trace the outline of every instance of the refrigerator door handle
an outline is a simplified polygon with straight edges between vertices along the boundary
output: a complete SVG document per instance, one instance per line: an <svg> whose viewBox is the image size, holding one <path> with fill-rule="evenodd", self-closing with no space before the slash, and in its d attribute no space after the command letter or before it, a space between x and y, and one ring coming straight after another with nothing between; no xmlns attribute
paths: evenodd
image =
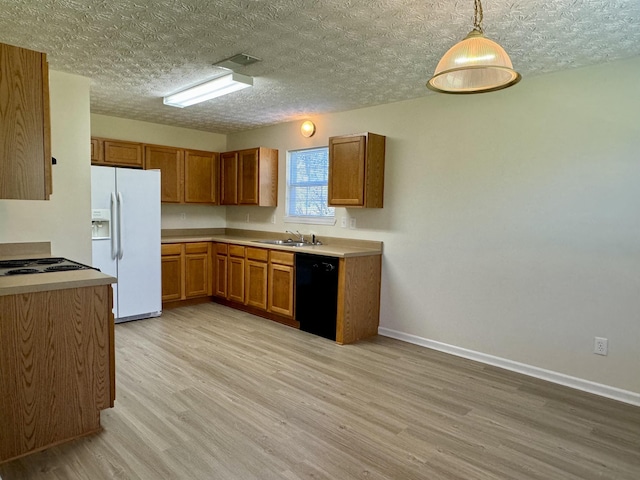
<svg viewBox="0 0 640 480"><path fill-rule="evenodd" d="M122 234L123 216L122 211L123 213L123 197L121 192L118 192L118 248L118 258L121 259L123 258L123 251Z"/></svg>
<svg viewBox="0 0 640 480"><path fill-rule="evenodd" d="M114 191L111 194L111 205L110 214L111 230L110 234L111 240L111 258L116 259L118 252L117 247L116 230L117 232L116 219L116 197Z"/></svg>

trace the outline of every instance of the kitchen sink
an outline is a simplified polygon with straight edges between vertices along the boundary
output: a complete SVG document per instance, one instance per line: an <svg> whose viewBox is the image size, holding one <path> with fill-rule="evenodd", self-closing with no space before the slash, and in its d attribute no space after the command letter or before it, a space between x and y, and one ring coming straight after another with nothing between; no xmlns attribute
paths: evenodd
<svg viewBox="0 0 640 480"><path fill-rule="evenodd" d="M313 246L312 243L296 241L289 239L287 240L255 240L254 243L259 243L272 245L292 247Z"/></svg>

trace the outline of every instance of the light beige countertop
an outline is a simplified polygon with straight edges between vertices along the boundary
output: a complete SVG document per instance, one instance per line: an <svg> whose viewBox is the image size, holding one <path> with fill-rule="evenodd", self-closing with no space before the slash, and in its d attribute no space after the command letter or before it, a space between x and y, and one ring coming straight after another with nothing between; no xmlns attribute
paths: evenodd
<svg viewBox="0 0 640 480"><path fill-rule="evenodd" d="M285 246L261 243L257 240L287 239L289 235L276 232L248 231L232 229L205 229L195 230L163 230L161 240L162 244L171 243L210 242L231 243L246 246L275 250L288 251L294 253L305 253L338 257L369 256L382 254L382 242L363 240L344 239L331 237L319 237L323 244L298 247Z"/></svg>
<svg viewBox="0 0 640 480"><path fill-rule="evenodd" d="M27 275L0 276L0 296L56 290L87 287L116 283L117 279L93 269L58 272L51 272ZM50 245L46 242L30 244L0 244L0 260L31 258L43 258L50 257Z"/></svg>

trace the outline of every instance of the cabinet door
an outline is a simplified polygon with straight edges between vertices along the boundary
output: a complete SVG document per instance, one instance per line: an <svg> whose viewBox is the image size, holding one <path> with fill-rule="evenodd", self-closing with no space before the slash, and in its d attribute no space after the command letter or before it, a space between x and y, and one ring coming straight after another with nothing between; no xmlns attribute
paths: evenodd
<svg viewBox="0 0 640 480"><path fill-rule="evenodd" d="M259 149L251 149L238 152L238 204L245 205L258 205L259 196Z"/></svg>
<svg viewBox="0 0 640 480"><path fill-rule="evenodd" d="M161 172L161 202L166 203L184 203L183 162L183 158L184 150L170 147L147 145L145 147L145 169L159 169Z"/></svg>
<svg viewBox="0 0 640 480"><path fill-rule="evenodd" d="M267 309L267 292L268 270L268 263L254 260L246 260L245 273L245 283L246 295L245 304L248 305L265 310Z"/></svg>
<svg viewBox="0 0 640 480"><path fill-rule="evenodd" d="M217 154L213 152L209 152L190 150L185 150L184 159L184 171L185 185L184 190L185 202L190 203L207 203L214 204L218 203L217 194Z"/></svg>
<svg viewBox="0 0 640 480"><path fill-rule="evenodd" d="M290 265L285 265L269 263L269 294L268 311L292 318L294 314L294 282L295 280L294 267Z"/></svg>
<svg viewBox="0 0 640 480"><path fill-rule="evenodd" d="M328 205L333 206L364 206L365 172L365 136L347 136L345 137L333 137L329 139Z"/></svg>
<svg viewBox="0 0 640 480"><path fill-rule="evenodd" d="M228 284L227 299L242 303L244 303L244 293L245 289L244 284L244 268L245 262L244 258L228 256Z"/></svg>
<svg viewBox="0 0 640 480"><path fill-rule="evenodd" d="M237 152L225 152L220 155L220 205L238 205L238 157Z"/></svg>
<svg viewBox="0 0 640 480"><path fill-rule="evenodd" d="M102 140L98 138L91 138L91 164L103 164L104 154L104 149L103 151L104 146Z"/></svg>
<svg viewBox="0 0 640 480"><path fill-rule="evenodd" d="M0 43L0 199L48 200L51 192L51 161L48 68L45 54Z"/></svg>
<svg viewBox="0 0 640 480"><path fill-rule="evenodd" d="M163 254L161 258L162 266L162 302L177 300L183 299L183 274L184 268L183 261L184 257L181 253L181 244L167 246L163 245ZM174 253L166 254L168 247L174 247Z"/></svg>
<svg viewBox="0 0 640 480"><path fill-rule="evenodd" d="M143 168L143 153L142 144L139 143L109 140L104 140L104 165L130 167Z"/></svg>
<svg viewBox="0 0 640 480"><path fill-rule="evenodd" d="M215 262L215 280L214 295L225 298L227 297L228 259L226 254L217 254Z"/></svg>
<svg viewBox="0 0 640 480"><path fill-rule="evenodd" d="M208 255L206 254L187 254L185 257L185 298L193 298L206 296L208 290L207 286L208 282Z"/></svg>

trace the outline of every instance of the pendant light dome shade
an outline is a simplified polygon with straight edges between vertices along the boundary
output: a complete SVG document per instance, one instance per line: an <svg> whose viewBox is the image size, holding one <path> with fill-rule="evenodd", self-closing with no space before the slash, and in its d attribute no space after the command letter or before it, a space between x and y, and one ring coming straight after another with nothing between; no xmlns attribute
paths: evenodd
<svg viewBox="0 0 640 480"><path fill-rule="evenodd" d="M512 63L504 49L498 43L486 38L479 30L472 30L466 38L448 50L437 65L433 76L427 83L428 88L435 91L445 93L463 94L488 92L506 88L520 81L521 75L513 70Z"/></svg>

